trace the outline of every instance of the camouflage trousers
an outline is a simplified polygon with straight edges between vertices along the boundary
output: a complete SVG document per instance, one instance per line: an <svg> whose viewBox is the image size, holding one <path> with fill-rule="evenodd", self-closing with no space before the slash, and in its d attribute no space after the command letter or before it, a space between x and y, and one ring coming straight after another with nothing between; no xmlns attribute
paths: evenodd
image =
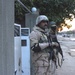
<svg viewBox="0 0 75 75"><path fill-rule="evenodd" d="M48 59L49 57L49 53L32 53L32 59L31 57L32 61L32 65L31 72L32 70L32 75L53 75L51 74L50 73L50 63Z"/></svg>

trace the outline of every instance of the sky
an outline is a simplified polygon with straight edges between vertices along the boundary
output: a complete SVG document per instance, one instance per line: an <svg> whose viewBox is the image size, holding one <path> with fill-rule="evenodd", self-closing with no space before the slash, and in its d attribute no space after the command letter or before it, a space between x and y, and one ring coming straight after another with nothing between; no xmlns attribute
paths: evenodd
<svg viewBox="0 0 75 75"><path fill-rule="evenodd" d="M66 20L66 23L70 25L72 25L72 27L68 29L67 27L63 27L63 30L61 31L70 31L75 30L75 17L72 21L68 20Z"/></svg>

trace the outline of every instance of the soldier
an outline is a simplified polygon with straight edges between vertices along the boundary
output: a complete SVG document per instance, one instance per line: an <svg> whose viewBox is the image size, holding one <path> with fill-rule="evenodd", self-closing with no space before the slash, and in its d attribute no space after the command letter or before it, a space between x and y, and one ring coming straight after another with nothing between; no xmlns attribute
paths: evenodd
<svg viewBox="0 0 75 75"><path fill-rule="evenodd" d="M58 43L58 46L55 46L53 48L56 49L56 55L58 55L58 53L60 53L62 57L61 59L61 62L60 61L58 65L61 66L62 63L61 63L65 59L63 58L63 52L60 45L60 43L58 42L58 39L57 39L57 26L56 26L56 23L53 21L50 22L50 25L49 25L50 27L47 28L50 28L50 37L52 42ZM60 57L59 57L60 58ZM59 60L60 60L60 59Z"/></svg>
<svg viewBox="0 0 75 75"><path fill-rule="evenodd" d="M33 28L33 30L30 34L31 49L31 53L32 51L31 56L32 64L31 69L32 75L50 75L50 68L49 70L50 65L49 60L48 60L50 55L49 54L50 49L49 46L51 44L49 44L47 36L45 30L48 26L48 20L47 16L43 15L39 15L41 16L38 16L36 20L36 24ZM52 43L52 46L57 45L55 46L59 45L56 43Z"/></svg>

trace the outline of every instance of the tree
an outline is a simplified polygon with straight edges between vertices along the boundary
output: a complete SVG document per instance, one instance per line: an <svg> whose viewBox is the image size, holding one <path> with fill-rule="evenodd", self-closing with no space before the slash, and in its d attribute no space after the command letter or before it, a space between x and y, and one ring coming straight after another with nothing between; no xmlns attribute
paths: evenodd
<svg viewBox="0 0 75 75"><path fill-rule="evenodd" d="M49 19L49 20L54 20L56 22L60 24L61 22L64 22L64 20L65 18L70 18L69 14L72 13L75 14L74 11L75 10L75 0L21 0L30 10L34 5L37 9L39 9L39 12L41 14L47 15ZM21 19L21 16L24 16L26 12L27 13L27 11L24 11L25 9L22 6L19 5L19 7L16 1L15 5L17 4L17 7L15 6L15 9L16 11L15 12L16 12L16 16L20 16ZM16 19L18 18L16 17ZM19 10L19 13L18 13ZM17 14L19 14L17 15ZM24 9L24 10L23 9Z"/></svg>

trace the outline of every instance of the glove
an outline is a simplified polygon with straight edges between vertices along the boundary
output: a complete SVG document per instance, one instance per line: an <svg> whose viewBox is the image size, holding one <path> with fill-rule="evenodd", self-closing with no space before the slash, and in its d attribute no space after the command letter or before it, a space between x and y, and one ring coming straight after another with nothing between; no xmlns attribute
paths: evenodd
<svg viewBox="0 0 75 75"><path fill-rule="evenodd" d="M39 45L40 44L36 44L36 43L30 48L36 53L37 53L41 51L41 49Z"/></svg>

